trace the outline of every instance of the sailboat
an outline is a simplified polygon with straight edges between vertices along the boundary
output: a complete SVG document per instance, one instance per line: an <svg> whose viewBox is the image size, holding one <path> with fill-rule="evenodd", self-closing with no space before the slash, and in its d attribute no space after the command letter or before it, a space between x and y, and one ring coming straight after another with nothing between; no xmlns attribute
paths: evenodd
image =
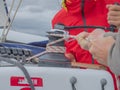
<svg viewBox="0 0 120 90"><path fill-rule="evenodd" d="M111 74L105 70L105 67L97 65L92 65L84 64L73 62L71 62L64 57L64 48L60 48L61 52L58 53L57 50L52 50L48 48L48 46L53 48L59 45L63 47L63 44L58 44L59 40L61 40L61 36L56 38L55 36L54 38L54 34L57 34L58 32L66 34L67 33L59 30L54 31L56 32L47 32L48 34L48 38L46 37L37 36L28 34L21 33L10 30L9 29L12 23L12 21L10 18L9 12L7 10L6 2L5 0L1 0L0 3L0 12L3 12L0 14L0 18L2 18L2 20L0 19L1 34L0 53L0 72L1 70L0 79L0 89L3 90L114 90L114 83ZM48 41L46 46L42 47L36 46L35 47L33 43L38 41L39 41L41 45L42 41ZM19 37L20 34L20 38L16 39L15 37ZM53 43L52 41L57 41ZM26 44L28 43L32 43L32 44ZM13 36L14 34L14 37L10 37ZM31 38L30 40L28 39Z"/></svg>

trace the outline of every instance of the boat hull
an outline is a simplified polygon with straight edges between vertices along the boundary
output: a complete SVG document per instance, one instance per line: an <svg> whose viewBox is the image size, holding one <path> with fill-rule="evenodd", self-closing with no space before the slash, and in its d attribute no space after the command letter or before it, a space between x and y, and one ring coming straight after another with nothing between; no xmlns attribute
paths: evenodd
<svg viewBox="0 0 120 90"><path fill-rule="evenodd" d="M111 76L107 71L101 70L84 69L74 68L68 68L52 67L48 67L34 66L36 65L31 66L27 65L29 66L25 66L34 84L35 88L35 90L74 90L72 84L71 79L76 80L75 84L74 82L74 87L78 90L114 90L114 86L113 81ZM0 67L1 74L0 75L0 90L30 90L29 87L29 85L25 77L25 76L22 71L18 68L14 66L15 67ZM104 85L103 89L102 88L101 80L106 80L106 84Z"/></svg>

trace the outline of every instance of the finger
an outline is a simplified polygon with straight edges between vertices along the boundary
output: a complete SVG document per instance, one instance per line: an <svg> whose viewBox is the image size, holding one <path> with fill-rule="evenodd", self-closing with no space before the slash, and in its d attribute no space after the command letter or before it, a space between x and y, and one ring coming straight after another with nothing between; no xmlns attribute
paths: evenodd
<svg viewBox="0 0 120 90"><path fill-rule="evenodd" d="M114 25L118 27L120 27L120 21L118 21L108 20L108 23Z"/></svg>
<svg viewBox="0 0 120 90"><path fill-rule="evenodd" d="M107 15L108 17L113 16L119 16L120 15L120 11L109 11Z"/></svg>
<svg viewBox="0 0 120 90"><path fill-rule="evenodd" d="M91 45L89 47L89 52L93 55L94 55L95 60L97 56L98 58L99 56L99 54L98 53L100 49L99 50L99 45L97 41L98 40L93 40L92 42L91 40Z"/></svg>
<svg viewBox="0 0 120 90"><path fill-rule="evenodd" d="M86 39L82 39L78 41L78 42L81 47L82 48L86 50L88 50L88 47L89 41L85 40Z"/></svg>
<svg viewBox="0 0 120 90"><path fill-rule="evenodd" d="M88 49L90 49L92 45L92 43L90 41L88 44Z"/></svg>
<svg viewBox="0 0 120 90"><path fill-rule="evenodd" d="M115 16L112 16L108 17L108 23L111 24L116 25L114 26L119 26L120 24L120 17Z"/></svg>
<svg viewBox="0 0 120 90"><path fill-rule="evenodd" d="M119 21L120 20L120 16L108 16L108 18L106 19L113 21L111 20L115 21Z"/></svg>
<svg viewBox="0 0 120 90"><path fill-rule="evenodd" d="M91 46L89 46L89 51L95 58L95 48L91 43Z"/></svg>
<svg viewBox="0 0 120 90"><path fill-rule="evenodd" d="M94 53L92 56L95 60L97 60L98 63L105 65L107 65L106 61L105 60L101 60L103 59L101 58Z"/></svg>
<svg viewBox="0 0 120 90"><path fill-rule="evenodd" d="M85 38L90 34L86 32L84 32L80 33L80 34L76 36L76 41L77 39L78 43L81 47L82 48L86 50L88 50L88 42Z"/></svg>
<svg viewBox="0 0 120 90"><path fill-rule="evenodd" d="M106 66L107 66L107 61L104 60L100 58L95 59L97 60L97 62Z"/></svg>
<svg viewBox="0 0 120 90"><path fill-rule="evenodd" d="M76 39L79 40L81 38L85 38L90 34L87 32L82 32L76 36Z"/></svg>
<svg viewBox="0 0 120 90"><path fill-rule="evenodd" d="M106 7L107 8L109 9L112 5L113 7L113 4L107 4Z"/></svg>
<svg viewBox="0 0 120 90"><path fill-rule="evenodd" d="M108 10L114 10L112 11L116 10L114 11L120 11L120 6L118 5L107 5L106 8L107 6Z"/></svg>

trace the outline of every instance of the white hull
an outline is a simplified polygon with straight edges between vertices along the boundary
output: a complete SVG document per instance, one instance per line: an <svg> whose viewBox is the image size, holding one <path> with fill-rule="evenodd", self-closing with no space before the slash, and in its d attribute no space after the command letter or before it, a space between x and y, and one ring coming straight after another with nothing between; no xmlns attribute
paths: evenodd
<svg viewBox="0 0 120 90"><path fill-rule="evenodd" d="M103 70L99 70L83 69L68 68L44 67L30 66L26 66L26 70L27 69L29 73L31 78L35 78L31 80L33 80L35 86L35 90L73 90L71 85L70 80L72 77L75 77L77 81L76 80L75 86L76 90L114 90L113 81L111 75L107 72ZM25 78L25 77L23 73L19 68L15 67L1 67L0 70L1 71L0 78L0 90L30 90L26 88L30 87L29 86L25 84L28 84L26 79L19 79L21 78ZM107 81L105 87L104 85L104 89L102 89L101 80L104 79Z"/></svg>
<svg viewBox="0 0 120 90"><path fill-rule="evenodd" d="M51 67L46 67L38 66L38 65L40 62L37 64L33 64L33 63L29 65L25 63L24 63L23 68L25 65L26 70L27 70L29 75L30 75L30 82L32 79L33 84L34 84L35 90L114 90L114 86L112 76L107 71L101 70L84 69L76 68L69 68ZM2 57L0 60L0 90L34 90L34 89L30 89L30 85L27 80L29 77L24 77L27 75L21 69L16 66L10 64L6 66L1 62L5 60ZM9 33L7 34L6 41L17 42L21 43L25 43L25 44L33 42L38 42L48 40L48 38L46 37L38 36L30 34L23 33L15 31L9 30L9 27L8 27ZM21 48L17 47L18 48L13 48L12 50L7 48L7 49L3 47L3 49L1 46L0 56L4 56L5 58L6 53L11 57L18 58L20 54L22 58L24 59L25 59L26 52L24 51L25 50L21 51ZM3 18L4 15L4 19L1 19L0 26L6 26L6 21L8 21L8 18L6 17L9 17L6 12L6 11L3 0L1 0L1 3L0 3L3 8L1 9L0 10L2 14L1 13L0 18ZM1 28L0 32L0 36L2 36L2 32L3 30ZM10 23L8 26L11 26L12 23L8 22ZM7 57L8 59L8 61L10 61L9 57ZM21 58L17 60L21 61ZM101 83L101 80L105 81ZM36 49L40 50L41 49L36 48L35 51ZM14 16L13 19L10 21L14 20ZM6 35L5 32L4 35ZM27 54L28 56L28 51ZM17 46L19 46L18 44ZM1 52L2 50L2 54ZM24 60L22 61L24 62ZM11 16L11 13L10 14ZM10 53L11 52L13 53ZM22 55L21 54L22 52ZM23 58L22 56L23 55Z"/></svg>

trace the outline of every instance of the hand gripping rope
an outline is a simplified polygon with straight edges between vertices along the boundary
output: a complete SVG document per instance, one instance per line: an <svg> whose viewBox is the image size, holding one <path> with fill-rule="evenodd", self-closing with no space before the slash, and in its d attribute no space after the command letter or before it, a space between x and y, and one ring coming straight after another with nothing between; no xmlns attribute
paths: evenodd
<svg viewBox="0 0 120 90"><path fill-rule="evenodd" d="M46 50L42 52L27 58L26 60L29 60L27 61L31 60L35 60L35 62L39 62L39 60L37 58L49 52L50 53L63 53L63 55L65 51L65 47L61 46L56 46L52 45L62 41L66 40L70 38L73 38L73 41L76 37L77 36L69 35L66 31L62 31L65 33L63 34L53 34L53 33L48 35L51 35L49 36L62 37L60 39L53 41L47 44L46 49ZM99 69L106 69L106 67L102 65L91 64L81 63L75 62L71 62L71 66L74 67L82 67L86 68ZM86 40L88 40L87 38Z"/></svg>

